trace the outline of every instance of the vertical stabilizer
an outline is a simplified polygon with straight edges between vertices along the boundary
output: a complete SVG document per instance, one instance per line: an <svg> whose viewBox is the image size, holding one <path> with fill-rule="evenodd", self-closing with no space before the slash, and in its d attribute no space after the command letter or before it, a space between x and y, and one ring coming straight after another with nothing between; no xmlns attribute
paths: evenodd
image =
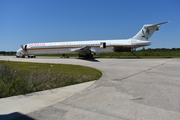
<svg viewBox="0 0 180 120"><path fill-rule="evenodd" d="M163 24L170 22L168 21L169 22L158 23L160 24L148 25L144 25L143 27L132 39L142 40L143 41L147 41L152 35L155 31L160 30L158 29L162 23Z"/></svg>

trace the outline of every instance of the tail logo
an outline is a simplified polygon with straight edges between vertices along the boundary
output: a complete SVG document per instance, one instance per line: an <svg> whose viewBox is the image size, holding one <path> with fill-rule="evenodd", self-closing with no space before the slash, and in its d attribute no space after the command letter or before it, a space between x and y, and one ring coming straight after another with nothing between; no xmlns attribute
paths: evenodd
<svg viewBox="0 0 180 120"><path fill-rule="evenodd" d="M149 37L148 37L150 32L148 28L143 30L142 31L143 36L140 36L146 39L147 41Z"/></svg>

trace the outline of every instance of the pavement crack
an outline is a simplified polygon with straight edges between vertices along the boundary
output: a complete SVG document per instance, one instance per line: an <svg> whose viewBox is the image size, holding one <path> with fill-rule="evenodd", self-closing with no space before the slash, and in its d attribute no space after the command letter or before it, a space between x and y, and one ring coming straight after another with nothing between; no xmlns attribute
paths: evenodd
<svg viewBox="0 0 180 120"><path fill-rule="evenodd" d="M171 59L173 60L167 61L158 65L154 66L142 71L136 73L123 78L119 79L112 79L115 81L121 81L134 76L142 73L153 69L157 68L166 64L173 61L175 59Z"/></svg>
<svg viewBox="0 0 180 120"><path fill-rule="evenodd" d="M144 98L133 98L135 99L131 99L134 100L142 100Z"/></svg>
<svg viewBox="0 0 180 120"><path fill-rule="evenodd" d="M100 114L110 116L116 118L125 120L129 120L129 119L121 117L114 115L109 114L102 111L98 109L87 109L80 107L74 105L68 104L61 102L61 104L71 107L83 110L91 112L98 114Z"/></svg>

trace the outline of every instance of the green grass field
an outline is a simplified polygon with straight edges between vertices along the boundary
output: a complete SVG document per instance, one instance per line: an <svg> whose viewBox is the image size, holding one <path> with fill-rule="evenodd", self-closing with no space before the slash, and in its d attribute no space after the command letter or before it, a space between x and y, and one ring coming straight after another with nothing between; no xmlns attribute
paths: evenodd
<svg viewBox="0 0 180 120"><path fill-rule="evenodd" d="M23 94L50 89L60 87L76 84L80 83L99 79L102 75L102 73L98 70L93 68L76 65L53 64L37 63L17 62L4 61L0 61L0 98L5 97Z"/></svg>

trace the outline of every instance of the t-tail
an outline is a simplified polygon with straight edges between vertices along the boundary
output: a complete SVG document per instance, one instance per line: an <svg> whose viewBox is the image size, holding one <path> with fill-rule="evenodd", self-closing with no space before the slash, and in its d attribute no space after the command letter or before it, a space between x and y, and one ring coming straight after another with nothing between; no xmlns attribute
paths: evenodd
<svg viewBox="0 0 180 120"><path fill-rule="evenodd" d="M170 22L168 21L166 22L164 22L152 25L144 25L140 31L131 39L134 39L144 41L148 41L148 40L152 35L155 31L159 30L160 25L163 24Z"/></svg>

